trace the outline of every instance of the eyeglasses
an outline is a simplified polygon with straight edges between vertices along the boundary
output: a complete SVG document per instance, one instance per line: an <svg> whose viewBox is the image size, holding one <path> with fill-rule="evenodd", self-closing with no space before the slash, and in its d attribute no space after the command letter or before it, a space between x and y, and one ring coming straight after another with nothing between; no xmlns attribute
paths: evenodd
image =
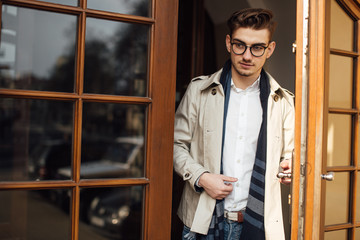
<svg viewBox="0 0 360 240"><path fill-rule="evenodd" d="M269 46L258 45L254 45L250 46L243 44L245 43L237 42L232 42L231 45L232 51L237 55L241 55L245 53L248 47L250 48L250 50L251 54L255 57L262 57L265 52L265 51L268 47Z"/></svg>

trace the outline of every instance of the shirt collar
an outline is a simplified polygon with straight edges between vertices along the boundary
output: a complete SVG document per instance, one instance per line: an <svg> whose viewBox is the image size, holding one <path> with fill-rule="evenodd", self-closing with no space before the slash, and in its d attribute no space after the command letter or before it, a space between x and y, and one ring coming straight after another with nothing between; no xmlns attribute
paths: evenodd
<svg viewBox="0 0 360 240"><path fill-rule="evenodd" d="M256 79L252 85L248 87L245 90L238 88L237 89L234 83L232 77L231 80L231 88L232 88L237 91L242 92L240 91L252 92L259 91L260 87L259 85L261 76L261 73L257 79Z"/></svg>

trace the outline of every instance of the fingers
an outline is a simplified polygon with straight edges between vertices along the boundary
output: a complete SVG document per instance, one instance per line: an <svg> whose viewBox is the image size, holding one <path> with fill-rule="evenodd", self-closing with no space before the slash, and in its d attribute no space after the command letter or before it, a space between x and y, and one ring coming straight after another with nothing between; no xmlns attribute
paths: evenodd
<svg viewBox="0 0 360 240"><path fill-rule="evenodd" d="M284 170L291 169L291 160L287 159L283 160L280 164L280 167L284 169Z"/></svg>
<svg viewBox="0 0 360 240"><path fill-rule="evenodd" d="M239 180L236 178L223 175L221 175L224 182L235 182Z"/></svg>
<svg viewBox="0 0 360 240"><path fill-rule="evenodd" d="M280 182L281 183L285 185L287 185L291 184L291 178L283 178L279 180Z"/></svg>
<svg viewBox="0 0 360 240"><path fill-rule="evenodd" d="M223 175L217 174L205 173L200 177L199 181L199 185L204 188L204 189L208 194L210 196L215 199L222 199L229 195L231 193L233 189L232 182L236 182L237 180L236 178L228 177Z"/></svg>

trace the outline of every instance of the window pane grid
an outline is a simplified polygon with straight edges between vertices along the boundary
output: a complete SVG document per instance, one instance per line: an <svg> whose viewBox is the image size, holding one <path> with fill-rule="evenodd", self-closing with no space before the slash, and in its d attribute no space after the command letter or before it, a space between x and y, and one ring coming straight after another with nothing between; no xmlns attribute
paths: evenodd
<svg viewBox="0 0 360 240"><path fill-rule="evenodd" d="M21 190L44 189L52 189L52 192L58 192L62 189L70 190L72 197L71 204L67 204L71 207L70 212L71 225L70 234L72 239L78 239L82 230L79 226L79 221L77 217L82 203L81 200L82 193L84 188L99 187L106 187L139 186L144 188L144 195L146 200L148 188L146 187L150 182L145 178L146 172L141 176L135 175L131 178L115 179L81 179L80 174L80 158L82 158L81 149L84 139L81 135L82 133L84 109L83 105L89 102L97 102L109 104L131 104L135 106L140 106L145 108L144 135L145 140L147 136L147 121L149 113L148 109L152 101L148 96L148 92L143 96L119 96L104 94L88 94L83 92L83 79L86 20L89 17L129 23L134 23L148 26L149 30L148 39L149 55L150 51L153 19L148 17L128 15L116 13L103 12L98 10L80 9L77 7L62 5L39 1L19 2L21 1L8 1L12 6L16 6L43 10L47 12L52 12L69 14L74 16L78 19L75 25L76 40L75 61L74 65L75 71L73 79L75 87L73 93L57 91L44 91L9 89L1 89L0 97L8 97L22 99L30 99L68 101L73 102L75 108L73 112L74 121L72 129L73 135L71 139L73 146L71 175L69 179L52 180L45 182L41 181L37 182L24 182L20 181L1 184L1 189L17 189ZM141 234L143 228L145 218L140 216L140 231L135 230ZM122 214L126 215L128 211L126 207L122 207ZM101 221L94 218L93 223L101 224ZM147 74L146 82L149 82L150 70ZM140 213L146 211L144 206ZM7 4L7 1L2 1L1 4ZM143 151L147 152L145 146ZM148 55L146 61L150 59ZM145 164L144 171L147 169ZM83 3L87 1L79 1Z"/></svg>
<svg viewBox="0 0 360 240"><path fill-rule="evenodd" d="M357 211L359 200L359 157L358 152L360 146L358 142L359 137L359 115L360 111L359 84L359 41L358 37L359 29L357 18L353 16L343 5L343 1L332 0L329 12L330 16L330 32L329 37L330 49L329 80L328 126L328 136L337 136L341 138L340 142L336 144L341 146L341 141L346 141L342 148L346 148L346 152L345 156L339 152L336 158L344 157L339 164L329 166L329 158L327 165L327 171L335 171L334 182L339 181L348 192L342 195L347 195L347 199L342 199L348 206L346 210L347 216L339 215L343 218L340 222L335 218L325 220L325 224L329 224L324 228L325 234L322 236L326 239L357 239L355 232L356 230L359 213ZM336 194L340 194L343 190L342 189L328 189L326 186L326 193L329 194L326 201L332 198L337 198ZM340 129L345 121L346 125L344 130L347 134L336 133L336 124ZM336 119L330 115L347 116L347 121ZM336 75L343 70L345 70L346 75ZM328 158L335 157L328 153ZM332 184L332 182L326 182L327 186ZM333 124L333 131L331 131L331 124ZM344 208L341 203L339 207ZM332 194L327 192L331 190ZM337 207L334 207L335 213ZM338 71L334 71L335 67Z"/></svg>

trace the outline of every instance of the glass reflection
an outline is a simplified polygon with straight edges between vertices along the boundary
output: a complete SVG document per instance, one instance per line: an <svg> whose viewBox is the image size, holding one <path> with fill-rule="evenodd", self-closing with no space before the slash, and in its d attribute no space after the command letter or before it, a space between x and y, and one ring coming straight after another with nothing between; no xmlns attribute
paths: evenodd
<svg viewBox="0 0 360 240"><path fill-rule="evenodd" d="M149 16L150 5L150 1L148 0L134 0L130 1L126 0L104 0L100 1L96 0L87 0L87 7L91 9L107 11L125 14L135 15L142 16L146 17Z"/></svg>
<svg viewBox="0 0 360 240"><path fill-rule="evenodd" d="M67 166L71 164L72 142L73 108L73 102L66 102L43 100L0 98L0 181L52 180L58 179L57 170L62 166Z"/></svg>
<svg viewBox="0 0 360 240"><path fill-rule="evenodd" d="M351 158L351 148L352 126L352 120L351 115L339 114L328 114L328 128L327 151L327 166L349 166Z"/></svg>
<svg viewBox="0 0 360 240"><path fill-rule="evenodd" d="M79 240L98 239L105 239L118 240L116 239L136 240L141 239L143 222L142 217L143 207L143 187L139 186L132 186L134 187L111 188L93 188L81 189L80 196L80 226L84 226L83 228L79 228ZM95 237L94 235L90 237L85 226L90 226L94 231Z"/></svg>
<svg viewBox="0 0 360 240"><path fill-rule="evenodd" d="M144 176L144 150L145 116L146 106L140 105L131 105L100 103L84 103L83 110L83 139L82 144L83 152L92 156L92 160L87 160L82 157L80 173L82 178L108 178L131 177L139 177ZM67 169L63 169L63 174L70 173L70 165Z"/></svg>
<svg viewBox="0 0 360 240"><path fill-rule="evenodd" d="M55 3L65 5L78 6L78 1L76 0L42 0L42 1L51 3ZM36 0L39 1L41 0Z"/></svg>
<svg viewBox="0 0 360 240"><path fill-rule="evenodd" d="M143 96L147 95L147 78L149 26L145 25L117 22L92 18L87 18L86 31L85 54L84 79L84 92L89 93L111 94L118 95Z"/></svg>
<svg viewBox="0 0 360 240"><path fill-rule="evenodd" d="M71 92L74 90L75 63L76 20L76 16L43 11L5 5L2 6L2 21L0 51L0 88L38 90Z"/></svg>
<svg viewBox="0 0 360 240"><path fill-rule="evenodd" d="M58 194L59 190L39 190L37 191L0 191L0 200L1 204L0 211L0 225L8 227L2 227L0 233L0 239L21 239L34 240L43 239L62 240L71 238L71 219L68 211L64 211L64 209L57 200L61 200ZM63 204L69 206L69 202Z"/></svg>

